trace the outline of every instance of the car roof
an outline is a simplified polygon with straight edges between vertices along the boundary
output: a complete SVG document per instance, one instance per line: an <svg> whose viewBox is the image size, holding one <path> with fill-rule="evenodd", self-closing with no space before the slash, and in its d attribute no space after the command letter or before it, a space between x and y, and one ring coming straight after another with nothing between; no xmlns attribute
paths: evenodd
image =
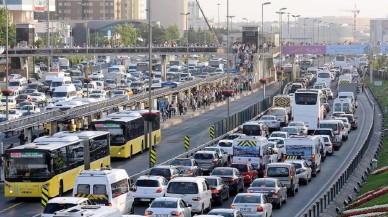
<svg viewBox="0 0 388 217"><path fill-rule="evenodd" d="M153 180L164 179L164 177L155 175L144 175L146 176L141 176L138 178L136 179L139 180Z"/></svg>
<svg viewBox="0 0 388 217"><path fill-rule="evenodd" d="M154 201L171 201L175 202L179 200L180 200L180 198L172 197L158 197L160 198L155 198Z"/></svg>
<svg viewBox="0 0 388 217"><path fill-rule="evenodd" d="M229 213L233 213L238 210L233 209L221 208L215 208L217 209L212 209L209 213L213 211L222 212Z"/></svg>
<svg viewBox="0 0 388 217"><path fill-rule="evenodd" d="M302 163L307 161L304 160L294 160L288 159L283 162L288 163Z"/></svg>
<svg viewBox="0 0 388 217"><path fill-rule="evenodd" d="M216 154L216 152L214 151L208 151L202 150L204 151L197 151L196 154L198 153L202 154L201 153Z"/></svg>
<svg viewBox="0 0 388 217"><path fill-rule="evenodd" d="M51 199L46 203L62 203L73 204L77 204L81 202L89 200L87 198L79 197L56 197Z"/></svg>
<svg viewBox="0 0 388 217"><path fill-rule="evenodd" d="M265 178L258 178L253 181L260 180L264 180L275 181L279 180L276 178L267 177Z"/></svg>

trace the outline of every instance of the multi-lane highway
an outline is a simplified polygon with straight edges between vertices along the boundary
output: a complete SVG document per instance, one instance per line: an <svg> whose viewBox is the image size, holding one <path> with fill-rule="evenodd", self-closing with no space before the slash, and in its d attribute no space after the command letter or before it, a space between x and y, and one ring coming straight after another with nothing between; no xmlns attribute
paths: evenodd
<svg viewBox="0 0 388 217"><path fill-rule="evenodd" d="M364 126L371 124L372 120L372 116L367 116L366 113L371 108L364 95L359 95L359 107L355 114L359 117L359 129L350 133L349 139L340 150L326 160L323 164L322 171L309 185L301 187L300 191L294 198L290 197L287 204L279 210L274 210L273 216L294 216L319 194L331 180L335 179L337 174L340 170L345 162L351 158L354 154L356 149L362 144L363 138L366 138L367 132L363 131ZM207 112L202 115L184 122L178 125L170 127L167 129L163 130L163 139L157 150L157 157L158 162L162 162L184 152L183 139L183 135L190 135L192 147L202 144L208 141L209 137L209 126L213 123L222 119L226 116L227 109L225 105ZM42 212L42 208L40 207L39 200L23 199L18 200L14 199L8 199L3 197L3 186L0 186L0 216L35 216ZM148 165L148 158L146 154L136 156L130 160L113 161L112 168L122 168L127 170L130 175L140 171L146 169ZM230 103L231 114L232 113L242 110L249 106L262 99L262 92L260 91ZM144 214L144 210L148 207L136 205L135 214ZM267 94L275 92L279 86L274 86L267 90ZM229 207L233 198L223 204L222 207Z"/></svg>

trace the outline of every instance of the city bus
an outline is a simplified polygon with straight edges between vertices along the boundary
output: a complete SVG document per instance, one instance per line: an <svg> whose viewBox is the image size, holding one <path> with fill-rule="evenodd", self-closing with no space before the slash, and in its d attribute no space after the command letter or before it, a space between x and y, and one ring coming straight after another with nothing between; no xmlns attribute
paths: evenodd
<svg viewBox="0 0 388 217"><path fill-rule="evenodd" d="M48 188L48 197L50 198L62 195L65 192L72 189L77 175L84 170L84 142L89 142L90 151L88 156L90 160L90 169L97 169L103 167L110 166L109 143L109 132L94 132L88 131L89 135L89 140L86 136L82 139L77 136L58 136L52 137L46 136L38 138L33 142L6 150L4 154L4 169L5 173L4 192L5 197L16 197L20 198L25 197L31 198L36 197L41 197L41 191L42 187Z"/></svg>
<svg viewBox="0 0 388 217"><path fill-rule="evenodd" d="M308 127L309 133L314 130L318 128L319 121L324 119L324 101L323 94L321 90L313 89L305 90L307 89L298 89L294 94L292 102L292 121L301 121L305 123Z"/></svg>
<svg viewBox="0 0 388 217"><path fill-rule="evenodd" d="M141 153L148 148L145 145L144 133L147 132L145 123L144 119L141 114L147 110L131 111L126 110L115 114L111 114L107 117L94 121L91 124L93 130L100 131L106 131L110 132L111 137L110 148L111 157L118 158L127 158L131 157L136 154ZM158 116L155 121L152 122L152 142L153 146L161 142L160 116L160 111L154 111ZM138 112L140 115L136 115Z"/></svg>

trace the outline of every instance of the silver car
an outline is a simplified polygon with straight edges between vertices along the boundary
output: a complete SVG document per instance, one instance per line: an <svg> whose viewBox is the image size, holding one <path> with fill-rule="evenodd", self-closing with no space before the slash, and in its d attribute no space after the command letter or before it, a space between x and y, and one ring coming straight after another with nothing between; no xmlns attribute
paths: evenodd
<svg viewBox="0 0 388 217"><path fill-rule="evenodd" d="M186 158L176 158L169 164L175 166L183 173L183 176L199 176L203 175L202 169L199 168L198 164L194 159Z"/></svg>
<svg viewBox="0 0 388 217"><path fill-rule="evenodd" d="M264 194L260 193L240 193L238 194L237 194L231 206L231 208L238 210L242 213L244 217L267 217L272 216L272 204L268 202Z"/></svg>
<svg viewBox="0 0 388 217"><path fill-rule="evenodd" d="M307 185L309 181L311 181L312 174L312 170L308 165L305 160L286 160L285 163L292 163L295 167L297 176L299 177L299 182L304 184Z"/></svg>
<svg viewBox="0 0 388 217"><path fill-rule="evenodd" d="M192 211L191 207L184 202L183 199L179 198L165 197L159 197L161 198L157 198L150 204L149 208L146 209L145 214L147 216L155 217L164 216L169 217L167 216L187 217L191 217L191 211Z"/></svg>
<svg viewBox="0 0 388 217"><path fill-rule="evenodd" d="M265 194L265 195L268 200L268 202L272 202L271 203L279 208L281 208L282 204L285 204L287 201L287 189L278 179L274 178L257 178L259 179L255 179L251 185L247 190L248 193L261 193Z"/></svg>

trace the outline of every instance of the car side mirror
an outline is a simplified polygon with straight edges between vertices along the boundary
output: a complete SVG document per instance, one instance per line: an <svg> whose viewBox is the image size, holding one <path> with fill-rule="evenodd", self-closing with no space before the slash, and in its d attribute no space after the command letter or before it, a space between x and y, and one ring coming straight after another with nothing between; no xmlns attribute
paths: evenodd
<svg viewBox="0 0 388 217"><path fill-rule="evenodd" d="M192 204L188 204L187 207L192 207Z"/></svg>

